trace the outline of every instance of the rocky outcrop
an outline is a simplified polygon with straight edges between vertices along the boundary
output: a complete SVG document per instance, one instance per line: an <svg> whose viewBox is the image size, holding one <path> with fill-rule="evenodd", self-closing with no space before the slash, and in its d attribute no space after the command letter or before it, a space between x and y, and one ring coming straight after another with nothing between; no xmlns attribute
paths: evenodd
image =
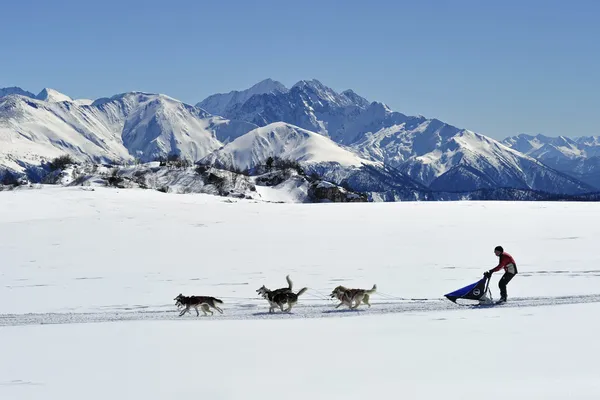
<svg viewBox="0 0 600 400"><path fill-rule="evenodd" d="M318 181L320 182L315 182L310 186L308 194L310 199L314 202L368 202L368 197L364 194L356 193L349 191L342 187L325 181Z"/></svg>

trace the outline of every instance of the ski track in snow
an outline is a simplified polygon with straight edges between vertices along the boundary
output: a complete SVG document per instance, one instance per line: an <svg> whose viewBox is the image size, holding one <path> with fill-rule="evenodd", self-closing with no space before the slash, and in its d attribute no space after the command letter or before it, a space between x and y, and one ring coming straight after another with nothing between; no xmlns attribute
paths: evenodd
<svg viewBox="0 0 600 400"><path fill-rule="evenodd" d="M268 313L269 306L264 300L256 299L228 303L219 306L225 311L221 316L215 309L213 316L204 316L201 309L199 318L195 314L195 308L179 318L179 312L174 305L153 306L111 306L111 308L96 312L60 313L0 314L0 327L12 326L58 324L98 323L100 322L178 320L182 321L199 320L240 320L350 317L373 315L452 311L472 309L509 308L552 306L588 303L600 303L600 294L553 297L534 297L509 299L509 302L499 305L484 306L466 305L458 305L443 299L431 299L399 301L371 302L372 308L361 305L358 310L350 310L345 306L335 309L336 302L328 302L324 300L319 304L310 305L300 304L294 307L291 313L283 313L279 311Z"/></svg>

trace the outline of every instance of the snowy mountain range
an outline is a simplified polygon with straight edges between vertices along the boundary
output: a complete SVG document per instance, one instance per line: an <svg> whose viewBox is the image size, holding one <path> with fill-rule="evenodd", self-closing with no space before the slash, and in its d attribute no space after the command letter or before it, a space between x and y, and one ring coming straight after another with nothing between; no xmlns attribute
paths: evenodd
<svg viewBox="0 0 600 400"><path fill-rule="evenodd" d="M581 193L597 189L572 176L554 170L543 163L504 144L479 134L452 126L436 119L428 119L422 116L409 116L390 110L388 106L379 102L370 102L350 90L338 93L316 80L298 82L289 90L278 89L251 95L245 92L236 92L237 98L246 100L228 102L228 106L218 110L226 118L245 121L261 126L281 121L325 136L359 154L365 159L380 162L435 190L444 191L467 191L485 188L504 187L539 190L554 193ZM210 96L210 102L221 104L220 98L231 99L232 94ZM209 102L205 100L197 105L206 107L211 111Z"/></svg>
<svg viewBox="0 0 600 400"><path fill-rule="evenodd" d="M598 191L600 187L600 141L597 137L573 139L521 135L499 142L480 134L421 116L409 116L393 111L383 103L369 101L351 90L337 92L316 80L300 81L289 89L277 81L267 79L245 90L213 95L193 106L164 95L133 92L95 100L75 100L55 90L45 88L37 96L19 88L0 89L0 166L22 172L62 154L67 154L80 161L103 162L121 162L136 159L147 161L170 154L176 154L194 161L224 165L243 170L265 162L268 157L290 158L301 163L306 169L338 184L352 184L354 190L388 192L387 198L399 198L394 193L413 191L466 192L499 188L510 188L568 194L577 194Z"/></svg>
<svg viewBox="0 0 600 400"><path fill-rule="evenodd" d="M222 143L233 139L256 127L248 123L231 121L210 114L198 108L184 104L167 96L135 92L117 95L111 98L99 99L88 105L73 101L69 97L54 91L44 90L37 99L20 95L11 95L0 98L0 165L16 170L22 170L65 153L80 161L103 162L120 162L138 158L143 161L150 161L160 156L174 153L196 161L222 146Z"/></svg>
<svg viewBox="0 0 600 400"><path fill-rule="evenodd" d="M522 153L533 157L552 168L561 171L597 188L600 188L600 137L583 137L569 138L561 136L557 137L549 137L539 134L535 136L523 134L511 137L504 140L503 143L512 148Z"/></svg>

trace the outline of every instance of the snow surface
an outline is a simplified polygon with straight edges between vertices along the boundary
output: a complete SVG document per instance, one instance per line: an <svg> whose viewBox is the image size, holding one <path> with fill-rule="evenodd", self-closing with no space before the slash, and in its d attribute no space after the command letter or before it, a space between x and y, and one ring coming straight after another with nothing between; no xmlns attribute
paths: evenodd
<svg viewBox="0 0 600 400"><path fill-rule="evenodd" d="M482 396L488 399L596 399L600 397L600 366L594 357L600 350L597 317L600 307L600 254L594 250L600 227L589 222L600 218L598 203L462 202L354 203L338 204L273 204L203 195L180 195L138 190L44 187L0 193L0 355L0 399L70 399L143 398L148 400L183 397L220 399L309 398L359 399L388 397L433 400ZM498 261L491 249L501 243L516 259L520 273L509 285L509 303L499 307L476 310L452 304L441 296L478 279ZM263 284L270 288L285 286L285 274L290 274L296 291L305 286L309 288L290 315L268 314L268 304L254 292ZM178 293L216 296L224 300L224 314L197 318L194 312L178 318L173 299ZM371 297L372 308L349 312L325 296L337 285L369 288L376 282L379 291ZM494 275L490 288L497 299L499 274Z"/></svg>

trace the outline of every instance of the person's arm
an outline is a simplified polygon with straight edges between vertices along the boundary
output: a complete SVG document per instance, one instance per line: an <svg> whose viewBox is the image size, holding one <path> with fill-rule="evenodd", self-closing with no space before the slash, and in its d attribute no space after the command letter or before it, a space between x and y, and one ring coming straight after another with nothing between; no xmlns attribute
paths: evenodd
<svg viewBox="0 0 600 400"><path fill-rule="evenodd" d="M495 267L488 271L491 274L500 270L504 267L506 263L506 259L502 257L501 256L498 266Z"/></svg>

